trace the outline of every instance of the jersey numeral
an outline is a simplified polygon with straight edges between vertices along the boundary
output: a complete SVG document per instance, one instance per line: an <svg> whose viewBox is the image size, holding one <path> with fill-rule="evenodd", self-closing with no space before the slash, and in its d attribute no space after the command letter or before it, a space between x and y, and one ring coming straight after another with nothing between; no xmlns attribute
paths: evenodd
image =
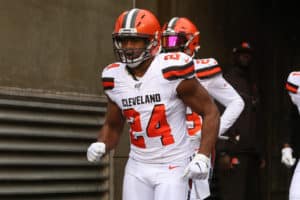
<svg viewBox="0 0 300 200"><path fill-rule="evenodd" d="M160 137L161 141L164 146L172 144L175 142L174 139L173 135L171 133L171 129L167 121L165 107L164 105L155 105L152 111L152 113L146 128L146 133L149 138L154 137ZM128 109L123 111L124 115L127 119L130 125L130 135L131 143L138 147L142 148L146 148L145 140L142 134L142 129L141 122L140 113L133 109Z"/></svg>
<svg viewBox="0 0 300 200"><path fill-rule="evenodd" d="M197 113L193 112L189 114L186 114L186 120L192 122L193 124L193 126L192 127L188 127L188 133L191 137L192 136L196 135L200 131L202 127L202 123L201 119Z"/></svg>
<svg viewBox="0 0 300 200"><path fill-rule="evenodd" d="M208 64L210 61L210 59L197 59L196 62L196 64Z"/></svg>
<svg viewBox="0 0 300 200"><path fill-rule="evenodd" d="M170 53L172 54L168 54L164 56L164 60L179 60L180 56L180 54L176 53Z"/></svg>

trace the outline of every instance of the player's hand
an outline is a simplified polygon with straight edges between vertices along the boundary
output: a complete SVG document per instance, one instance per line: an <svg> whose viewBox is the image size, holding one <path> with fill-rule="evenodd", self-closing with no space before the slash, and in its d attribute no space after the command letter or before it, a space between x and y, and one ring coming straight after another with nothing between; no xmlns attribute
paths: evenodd
<svg viewBox="0 0 300 200"><path fill-rule="evenodd" d="M238 133L237 135L231 136L220 135L219 134L218 139L223 140L230 142L234 144L237 144L240 140L240 136Z"/></svg>
<svg viewBox="0 0 300 200"><path fill-rule="evenodd" d="M292 153L293 152L292 148L288 147L284 147L281 151L282 153L281 162L288 167L292 167L295 164L296 160L297 159L293 158Z"/></svg>
<svg viewBox="0 0 300 200"><path fill-rule="evenodd" d="M195 155L195 156L193 159L185 169L183 177L185 178L192 179L204 179L208 176L209 170L209 166L210 160L206 155L199 153Z"/></svg>
<svg viewBox="0 0 300 200"><path fill-rule="evenodd" d="M106 150L105 151L106 145L102 142L97 142L93 143L88 147L87 152L87 158L89 162L95 162L100 161L101 157L105 154Z"/></svg>

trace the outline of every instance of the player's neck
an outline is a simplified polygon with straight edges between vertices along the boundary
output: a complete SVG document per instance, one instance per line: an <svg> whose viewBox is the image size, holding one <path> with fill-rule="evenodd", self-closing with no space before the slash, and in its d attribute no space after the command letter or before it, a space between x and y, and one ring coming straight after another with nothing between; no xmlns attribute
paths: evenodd
<svg viewBox="0 0 300 200"><path fill-rule="evenodd" d="M130 70L133 76L138 77L142 77L148 69L153 59L154 58L151 58L143 62L138 66L135 68L131 68Z"/></svg>

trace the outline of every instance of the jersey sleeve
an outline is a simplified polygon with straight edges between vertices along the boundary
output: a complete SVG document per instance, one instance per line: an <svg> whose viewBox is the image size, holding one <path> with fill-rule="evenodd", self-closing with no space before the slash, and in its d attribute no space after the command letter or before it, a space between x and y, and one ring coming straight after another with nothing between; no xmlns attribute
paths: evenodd
<svg viewBox="0 0 300 200"><path fill-rule="evenodd" d="M185 54L180 52L175 52L177 53L169 53L163 54L161 58L163 67L162 70L163 77L167 80L171 81L174 80L181 80L193 78L195 76L194 71L194 65L193 61L191 57Z"/></svg>
<svg viewBox="0 0 300 200"><path fill-rule="evenodd" d="M177 88L180 83L184 80L189 79L195 77L194 65L193 61L191 57L183 53L179 52L175 52L171 53L166 53L160 54L160 65L162 76L168 86L166 87L173 92L174 95L177 95Z"/></svg>
<svg viewBox="0 0 300 200"><path fill-rule="evenodd" d="M208 79L220 74L222 74L222 69L217 61L213 58L206 58L204 59L195 59L194 62L197 67L195 67L195 73L198 79Z"/></svg>
<svg viewBox="0 0 300 200"><path fill-rule="evenodd" d="M217 101L225 107L225 109L223 113L222 112L220 127L219 131L219 135L223 134L233 125L240 115L244 108L244 102L242 98L232 86L224 79L222 74L221 74L214 76L206 80L208 82L207 87L207 89L210 95Z"/></svg>
<svg viewBox="0 0 300 200"><path fill-rule="evenodd" d="M102 86L105 94L113 101L115 101L114 99L114 95L113 95L116 82L116 75L118 70L121 65L120 63L114 63L105 67L103 71L102 72L101 80L102 82Z"/></svg>
<svg viewBox="0 0 300 200"><path fill-rule="evenodd" d="M299 115L300 113L300 91L299 87L300 85L300 72L291 72L288 77L285 87L288 92L291 99L292 103L296 105L298 109Z"/></svg>

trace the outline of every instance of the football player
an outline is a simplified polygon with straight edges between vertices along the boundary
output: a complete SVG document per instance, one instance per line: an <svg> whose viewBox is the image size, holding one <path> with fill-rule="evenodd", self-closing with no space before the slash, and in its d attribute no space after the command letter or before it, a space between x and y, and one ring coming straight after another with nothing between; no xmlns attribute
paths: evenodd
<svg viewBox="0 0 300 200"><path fill-rule="evenodd" d="M300 139L298 130L300 119L300 71L294 71L289 74L286 84L286 88L289 94L291 100L295 107L290 114L289 119L290 117L290 122L289 127L291 132L289 137L291 137L290 142L285 143L281 151L282 153L281 161L288 167L292 167L296 163L296 159L293 155L293 150L295 150L294 155L299 158L300 148ZM300 166L299 161L293 173L293 175L289 191L289 200L300 200Z"/></svg>
<svg viewBox="0 0 300 200"><path fill-rule="evenodd" d="M190 178L204 179L208 176L209 168L209 156L215 144L219 127L219 112L215 104L206 91L195 78L193 59L182 52L159 54L161 28L157 19L150 11L136 8L123 12L117 19L112 36L114 51L119 62L108 65L102 72L103 87L108 100L107 111L105 121L99 133L98 141L91 144L87 150L87 159L91 162L98 162L104 154L115 148L118 143L125 121L130 125L130 152L125 171L123 186L123 200L163 200L167 199L178 200L188 199L188 183ZM194 153L187 135L185 116L187 106L191 107L194 111L203 116L203 125L201 143L200 147L194 159L190 161L189 157Z"/></svg>
<svg viewBox="0 0 300 200"><path fill-rule="evenodd" d="M198 59L194 58L195 54L200 48L199 42L200 38L199 30L197 28L189 19L181 17L173 17L169 22L164 25L162 36L162 48L163 52L174 52L178 51L183 52L193 57L193 60L195 68L195 72L197 79L205 88L211 96L225 107L225 111L222 113L219 134L219 138L224 139L229 139L228 137L223 135L234 123L241 113L244 107L244 101L236 91L222 76L222 70L217 61L213 58L208 58ZM202 117L188 108L187 113L187 119L188 133L194 144L196 150L199 146L199 140L201 137ZM191 193L191 199L204 199L210 195L208 178L205 180L197 180L193 182Z"/></svg>

